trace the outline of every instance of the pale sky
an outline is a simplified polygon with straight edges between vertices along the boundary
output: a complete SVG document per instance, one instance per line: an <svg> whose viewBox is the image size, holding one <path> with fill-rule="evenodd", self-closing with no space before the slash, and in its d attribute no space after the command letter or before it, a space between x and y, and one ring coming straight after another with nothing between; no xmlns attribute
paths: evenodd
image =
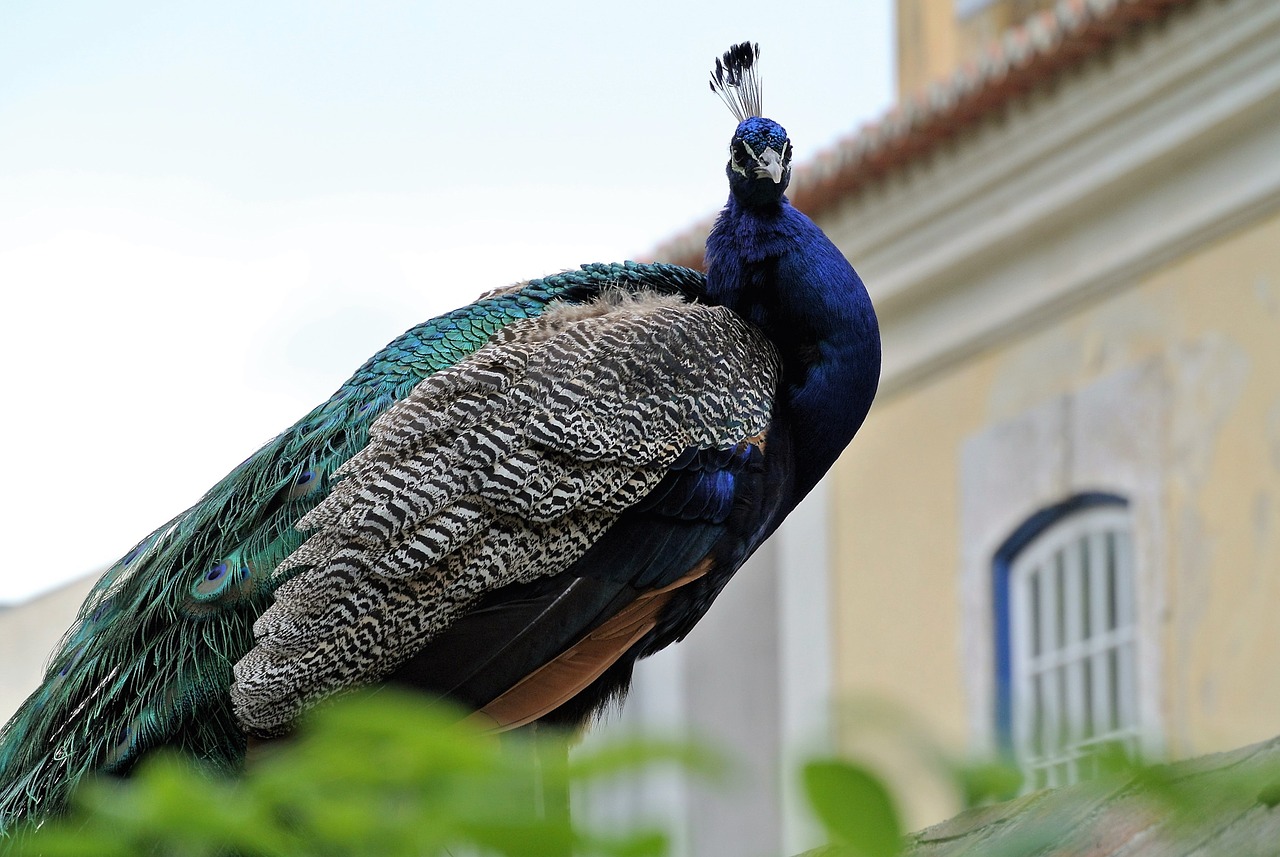
<svg viewBox="0 0 1280 857"><path fill-rule="evenodd" d="M760 41L765 113L788 128L799 162L887 110L892 98L891 0L569 2L518 3L352 2L6 0L0 9L0 362L5 372L0 489L0 603L18 601L109 565L152 529L197 500L225 472L336 389L365 358L408 327L497 286L590 262L633 258L718 208L727 192L723 169L734 120L705 84L714 57L735 41Z"/></svg>

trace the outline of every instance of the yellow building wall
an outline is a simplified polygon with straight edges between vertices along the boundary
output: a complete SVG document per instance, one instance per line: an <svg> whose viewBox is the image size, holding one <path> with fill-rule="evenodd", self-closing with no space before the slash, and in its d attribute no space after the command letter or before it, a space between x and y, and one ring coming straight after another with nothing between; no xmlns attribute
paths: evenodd
<svg viewBox="0 0 1280 857"><path fill-rule="evenodd" d="M1280 683L1271 678L1280 663L1280 214L1191 253L1111 295L878 403L838 467L833 494L837 687L846 699L876 699L900 706L952 751L963 754L973 729L990 727L966 722L965 674L959 589L961 452L965 439L1021 412L1154 357L1163 367L1167 394L1160 443L1164 604L1160 627L1162 737L1170 755L1179 757L1236 747L1280 734ZM908 825L917 826L948 816L956 807L943 788L921 792L913 783L907 806ZM856 722L848 720L842 741L857 746Z"/></svg>
<svg viewBox="0 0 1280 857"><path fill-rule="evenodd" d="M1267 678L1280 662L1280 386L1280 218L1276 218L1148 279L1141 292L1162 303L1172 345L1219 341L1227 358L1200 360L1196 352L1180 368L1184 374L1205 373L1204 401L1183 401L1174 413L1166 513L1170 526L1170 615L1166 630L1165 699L1170 749L1180 755L1218 750L1273 737L1280 732L1280 683ZM1188 434L1212 438L1208 459L1182 455ZM1198 414L1213 414L1213 420L1195 419Z"/></svg>
<svg viewBox="0 0 1280 857"><path fill-rule="evenodd" d="M933 81L947 77L964 62L972 59L1009 28L1022 22L1031 15L1052 7L1056 0L993 0L976 8L972 14L962 17L956 14L956 0L896 0L897 87L899 100L909 98Z"/></svg>

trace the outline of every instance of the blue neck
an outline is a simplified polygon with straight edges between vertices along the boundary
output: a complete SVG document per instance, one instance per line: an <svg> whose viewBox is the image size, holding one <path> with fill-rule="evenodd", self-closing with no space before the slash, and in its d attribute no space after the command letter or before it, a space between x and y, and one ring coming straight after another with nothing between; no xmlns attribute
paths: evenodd
<svg viewBox="0 0 1280 857"><path fill-rule="evenodd" d="M744 205L732 194L707 240L708 300L731 308L761 328L779 350L784 368L776 418L788 422L794 451L795 481L788 509L804 497L836 459L862 423L874 397L880 375L880 339L876 317L864 285L848 261L813 222L782 197L764 204L752 200Z"/></svg>

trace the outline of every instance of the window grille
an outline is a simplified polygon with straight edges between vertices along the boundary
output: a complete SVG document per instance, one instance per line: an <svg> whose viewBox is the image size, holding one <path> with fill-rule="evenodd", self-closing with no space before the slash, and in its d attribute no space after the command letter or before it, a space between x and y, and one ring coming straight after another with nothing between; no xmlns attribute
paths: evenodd
<svg viewBox="0 0 1280 857"><path fill-rule="evenodd" d="M1046 523L1042 512L1039 531L1023 542L1007 560L1006 636L1006 740L1025 775L1027 790L1069 784L1093 774L1100 750L1136 753L1139 737L1137 701L1137 649L1134 568L1130 520L1127 508L1113 503L1066 510Z"/></svg>

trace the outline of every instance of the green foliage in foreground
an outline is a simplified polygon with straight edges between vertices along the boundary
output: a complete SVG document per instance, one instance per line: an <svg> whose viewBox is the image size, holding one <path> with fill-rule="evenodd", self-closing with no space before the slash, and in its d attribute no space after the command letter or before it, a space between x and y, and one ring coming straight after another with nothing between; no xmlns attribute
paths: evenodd
<svg viewBox="0 0 1280 857"><path fill-rule="evenodd" d="M822 853L853 857L898 857L908 843L895 797L886 777L872 765L855 758L820 758L809 761L800 772L807 801L836 850ZM955 792L961 806L969 808L1016 796L1023 780L1019 771L1006 761L971 761L954 759L907 711L879 700L867 699L845 704L840 711L844 731L879 746L895 746Z"/></svg>
<svg viewBox="0 0 1280 857"><path fill-rule="evenodd" d="M660 857L668 852L666 836L654 830L602 831L572 823L562 801L570 790L618 776L633 775L654 763L674 763L693 773L712 774L724 767L721 760L690 745L649 741L610 742L566 755L563 736L494 738L464 724L456 712L428 706L419 698L385 691L369 696L348 698L319 710L296 739L280 744L236 779L211 774L184 757L159 754L146 760L133 778L90 781L75 794L72 812L35 830L18 831L0 853L51 857L163 855L167 857L444 857ZM1098 779L1059 791L1051 814L1040 814L1011 833L983 840L983 857L1018 857L1045 852L1072 840L1077 807L1094 807L1103 796L1124 796L1125 810L1163 821L1169 836L1194 841L1201 827L1232 807L1280 806L1280 765L1240 765L1202 775L1194 765L1154 766L1136 763L1115 750L1096 757ZM828 857L898 857L911 847L886 779L869 765L846 759L815 759L801 770L805 791L834 848L820 852ZM967 807L1004 799L1019 789L1019 773L1002 762L972 764L954 761L903 716L891 720L881 712L859 718L861 734L894 733L952 787Z"/></svg>
<svg viewBox="0 0 1280 857"><path fill-rule="evenodd" d="M865 767L844 760L816 760L805 765L802 775L807 796L811 806L833 841L847 845L856 853L870 857L893 857L901 852L904 833L900 819L889 790L881 779Z"/></svg>
<svg viewBox="0 0 1280 857"><path fill-rule="evenodd" d="M1143 836L1149 849L1159 842L1171 853L1190 852L1197 843L1229 841L1211 853L1276 855L1273 810L1280 805L1280 758L1270 741L1267 748L1248 747L1226 754L1170 764L1153 764L1134 758L1115 745L1102 746L1081 766L1096 773L1089 779L1008 804L991 815L980 812L950 820L941 840L904 836L892 792L885 779L869 766L847 759L818 759L804 766L803 780L811 806L823 824L832 845L805 857L895 857L916 853L977 854L988 857L1091 853L1102 845L1097 837L1124 830L1127 823ZM1021 789L1021 774L1005 761L966 763L949 758L902 715L897 724L877 731L863 710L860 724L867 732L896 733L906 747L950 785L967 808L1004 801ZM1118 847L1119 839L1106 841L1105 847Z"/></svg>
<svg viewBox="0 0 1280 857"><path fill-rule="evenodd" d="M274 748L238 778L217 777L180 756L159 754L144 761L133 778L90 781L75 794L72 813L32 831L17 831L6 855L125 857L148 854L194 857L234 854L249 857L334 857L467 854L536 857L573 854L606 857L654 857L667 853L666 837L654 830L602 832L576 826L546 798L583 784L638 770L654 762L674 762L691 770L709 771L718 764L708 754L685 745L646 742L615 743L566 758L561 736L539 739L487 736L461 722L455 712L427 707L422 700L384 691L374 696L346 698L317 712L297 738Z"/></svg>
<svg viewBox="0 0 1280 857"><path fill-rule="evenodd" d="M886 781L869 766L855 761L831 758L813 760L804 765L801 773L805 791L810 807L821 823L831 843L841 847L840 854L852 857L896 857L902 853L907 841L895 799ZM1021 775L1006 763L967 763L948 763L943 772L969 807L988 802L1017 790Z"/></svg>

